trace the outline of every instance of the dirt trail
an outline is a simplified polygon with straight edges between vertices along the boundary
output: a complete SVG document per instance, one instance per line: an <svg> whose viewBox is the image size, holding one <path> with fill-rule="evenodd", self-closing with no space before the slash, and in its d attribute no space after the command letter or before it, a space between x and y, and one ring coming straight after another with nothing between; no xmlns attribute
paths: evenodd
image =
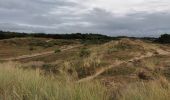
<svg viewBox="0 0 170 100"><path fill-rule="evenodd" d="M29 58L40 56L44 55L53 54L54 53L54 49L53 51L49 51L45 52L32 54L28 55L23 55L21 56L8 58L4 59L0 59L2 61L8 61L17 60ZM72 49L77 47L81 47L79 45L77 46L72 46L65 48L61 48L61 52Z"/></svg>
<svg viewBox="0 0 170 100"><path fill-rule="evenodd" d="M93 79L105 72L108 71L108 70L118 66L125 63L131 63L136 61L141 60L145 58L151 57L155 55L158 55L150 52L149 51L146 55L142 55L138 57L133 58L127 61L117 61L113 64L106 68L103 68L96 72L94 75L88 76L85 78L81 79L77 81L78 83L92 80ZM156 50L159 55L166 55L170 54L170 52L165 51L161 49L158 49Z"/></svg>
<svg viewBox="0 0 170 100"><path fill-rule="evenodd" d="M103 68L96 72L94 75L88 76L85 78L81 79L77 81L78 83L91 80L95 78L106 71L110 69L123 63L124 62L118 61L117 61L114 63L115 64L106 68Z"/></svg>

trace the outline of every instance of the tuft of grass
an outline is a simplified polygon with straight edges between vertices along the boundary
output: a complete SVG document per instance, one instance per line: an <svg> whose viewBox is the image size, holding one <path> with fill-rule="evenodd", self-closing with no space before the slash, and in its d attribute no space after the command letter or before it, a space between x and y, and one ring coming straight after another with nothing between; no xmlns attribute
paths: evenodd
<svg viewBox="0 0 170 100"><path fill-rule="evenodd" d="M21 65L12 63L2 63L4 64L0 64L0 99L3 100L108 100L108 94L107 96L106 91L105 87L98 82L79 83L75 83L74 81L69 80L69 77L62 77L58 78L54 76L46 76L40 75L40 74L39 70L23 70L18 68L18 67L22 67Z"/></svg>
<svg viewBox="0 0 170 100"><path fill-rule="evenodd" d="M81 78L91 75L93 75L96 71L97 70L101 68L105 67L109 64L102 60L103 58L104 57L95 53L91 53L90 56L84 58L84 57L80 59L82 60L77 60L72 63L75 68L75 69L78 74L79 78Z"/></svg>

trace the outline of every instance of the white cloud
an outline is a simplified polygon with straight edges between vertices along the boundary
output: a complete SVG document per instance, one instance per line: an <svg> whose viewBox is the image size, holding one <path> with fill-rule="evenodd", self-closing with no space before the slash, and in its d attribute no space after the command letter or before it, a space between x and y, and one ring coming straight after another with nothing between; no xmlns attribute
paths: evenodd
<svg viewBox="0 0 170 100"><path fill-rule="evenodd" d="M124 14L131 13L139 11L144 11L152 13L153 12L161 11L165 11L169 10L170 12L170 1L168 0L77 0L77 3L82 4L82 5L87 7L88 8L99 8L104 9L111 12L118 14ZM81 1L83 2L80 2Z"/></svg>

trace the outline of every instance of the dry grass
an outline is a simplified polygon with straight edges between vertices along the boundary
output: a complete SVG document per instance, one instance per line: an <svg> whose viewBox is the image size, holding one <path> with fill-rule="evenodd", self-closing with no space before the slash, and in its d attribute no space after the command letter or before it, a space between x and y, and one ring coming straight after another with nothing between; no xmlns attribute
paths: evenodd
<svg viewBox="0 0 170 100"><path fill-rule="evenodd" d="M3 100L105 100L109 99L107 97L105 88L98 82L91 82L78 84L73 81L68 78L70 77L60 76L60 78L56 78L51 76L43 76L39 74L39 71L27 70L23 70L16 67L22 66L20 64L10 63L2 63L4 64L0 64L0 99Z"/></svg>
<svg viewBox="0 0 170 100"><path fill-rule="evenodd" d="M137 40L124 39L119 41L112 41L104 44L98 45L86 45L63 52L59 52L51 55L46 55L22 60L23 64L13 63L14 62L0 64L0 100L64 100L169 100L170 88L170 84L167 80L162 78L159 80L160 75L168 77L170 76L169 71L170 67L169 56L159 56L159 55L151 57L138 61L129 64L123 64L112 69L111 69L97 77L96 76L96 80L105 79L105 86L98 81L90 81L83 83L76 83L76 81L82 78L92 75L104 67L107 67L113 64L117 60L121 61L125 61L139 56L144 55L149 52L154 53L159 47L153 44ZM147 76L151 76L151 80L144 81L138 77L138 73L145 72L144 75ZM90 51L87 56L80 56L79 53L84 46ZM4 53L4 50L7 54L12 53L9 48L4 47L3 50L0 50L0 54ZM18 51L23 49L16 50L17 46L11 46L14 48L10 49L14 51L29 53L24 49L22 52ZM158 71L162 70L164 74L158 73L158 77L153 76ZM113 81L114 85L113 87L108 86L106 85ZM40 72L40 70L34 70L30 68L40 68L43 73ZM43 51L48 51L46 49L39 48ZM52 73L51 69L52 70L56 70L56 73ZM113 92L107 93L110 88ZM61 46L60 41L57 45ZM49 71L46 75L45 70ZM120 87L115 85L116 84L120 84ZM37 50L33 50L33 52L37 52ZM57 48L50 48L55 50ZM48 41L51 42L56 42L54 41ZM106 89L107 86L109 89ZM63 43L67 43L67 41Z"/></svg>
<svg viewBox="0 0 170 100"><path fill-rule="evenodd" d="M17 56L33 54L37 53L50 51L54 50L55 52L56 48L59 48L63 46L66 46L74 44L76 45L79 44L79 41L75 40L70 40L54 39L50 39L50 40L46 38L33 38L29 37L31 38L17 38L2 40L0 40L0 59L13 57L17 57Z"/></svg>
<svg viewBox="0 0 170 100"><path fill-rule="evenodd" d="M128 88L124 89L120 98L120 100L169 100L170 96L169 93L170 95L170 84L166 79L162 78L161 79L156 81L144 82L134 83L126 87Z"/></svg>

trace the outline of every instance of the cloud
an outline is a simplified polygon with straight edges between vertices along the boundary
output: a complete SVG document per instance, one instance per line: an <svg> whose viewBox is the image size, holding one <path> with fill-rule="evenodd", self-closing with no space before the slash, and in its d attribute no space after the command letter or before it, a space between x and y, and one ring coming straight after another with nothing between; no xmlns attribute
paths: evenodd
<svg viewBox="0 0 170 100"><path fill-rule="evenodd" d="M88 32L100 33L110 35L119 35L142 36L157 36L165 32L170 32L170 1L166 0L159 1L157 0L125 0L127 1L119 0L107 0L107 2L103 0L64 0L66 1L60 0L4 0L0 0L0 29L4 30L24 32L35 32L58 33L64 33L81 32L85 33Z"/></svg>
<svg viewBox="0 0 170 100"><path fill-rule="evenodd" d="M86 0L85 3L83 3L84 6L89 7L96 8L100 8L104 9L108 11L110 11L117 14L125 14L130 13L136 11L137 11L154 12L170 10L170 1L168 0L146 0L148 1L144 0L125 0L127 1L121 0L106 0L108 1L100 0ZM78 2L81 0L75 0Z"/></svg>

